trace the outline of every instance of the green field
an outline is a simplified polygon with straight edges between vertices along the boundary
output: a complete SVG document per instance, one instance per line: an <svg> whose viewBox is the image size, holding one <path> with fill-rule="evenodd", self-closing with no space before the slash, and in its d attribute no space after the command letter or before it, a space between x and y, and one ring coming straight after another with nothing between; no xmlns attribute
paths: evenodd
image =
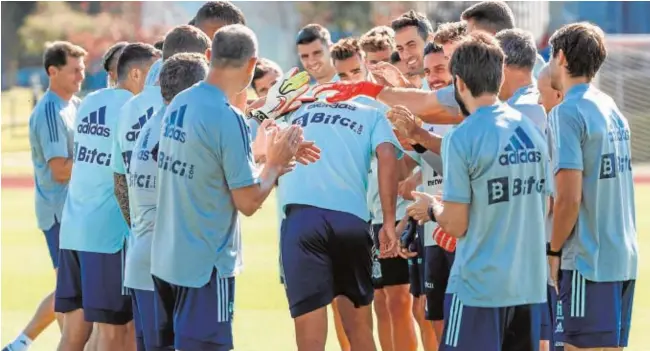
<svg viewBox="0 0 650 351"><path fill-rule="evenodd" d="M276 350L295 350L292 320L288 313L286 300L282 286L278 282L277 253L277 225L275 215L274 201L268 201L261 212L243 221L245 271L237 280L236 299L235 336L236 350L243 351ZM43 236L36 228L33 206L33 191L2 188L2 272L1 339L3 345L15 337L30 317L33 310L40 300L54 285L54 277ZM650 265L642 263L636 293L633 325L630 350L637 351L650 350L650 335L645 332L650 326L650 282L645 278L650 276ZM38 339L30 350L39 351L50 351L56 346L59 333L56 327L51 327ZM650 249L650 240L647 235L650 231L650 216L638 216L637 220L641 250ZM650 185L637 186L637 208L639 215L650 207ZM327 350L338 350L337 342L331 325Z"/></svg>

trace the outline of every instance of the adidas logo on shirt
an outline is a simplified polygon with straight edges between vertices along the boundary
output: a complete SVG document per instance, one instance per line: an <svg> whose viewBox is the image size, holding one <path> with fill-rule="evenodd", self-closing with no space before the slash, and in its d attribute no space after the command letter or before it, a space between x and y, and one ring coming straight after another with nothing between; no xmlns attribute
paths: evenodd
<svg viewBox="0 0 650 351"><path fill-rule="evenodd" d="M504 166L528 163L537 163L541 161L541 153L535 149L535 145L526 133L521 127L517 127L514 134L510 138L509 143L504 150L506 152L499 156L499 163Z"/></svg>
<svg viewBox="0 0 650 351"><path fill-rule="evenodd" d="M173 111L165 121L164 132L163 137L168 138L184 143L185 141L186 133L182 129L183 127L184 117L187 105L183 105L177 110Z"/></svg>
<svg viewBox="0 0 650 351"><path fill-rule="evenodd" d="M106 137L110 137L110 128L106 127L105 114L106 106L102 106L96 111L91 112L88 116L83 118L80 124L78 125L77 132L84 134Z"/></svg>
<svg viewBox="0 0 650 351"><path fill-rule="evenodd" d="M146 122L150 119L153 114L154 110L151 106L146 112L145 114L139 117L137 122L132 126L130 131L126 133L126 140L132 142L136 141L140 131Z"/></svg>

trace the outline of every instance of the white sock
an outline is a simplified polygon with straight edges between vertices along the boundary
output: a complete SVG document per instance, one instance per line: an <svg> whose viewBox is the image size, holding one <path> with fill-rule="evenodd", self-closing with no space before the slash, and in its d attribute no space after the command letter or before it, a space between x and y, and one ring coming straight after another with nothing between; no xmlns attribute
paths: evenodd
<svg viewBox="0 0 650 351"><path fill-rule="evenodd" d="M29 347L32 343L32 340L24 334L21 333L16 339L16 340L9 345L9 349L12 351L27 351Z"/></svg>

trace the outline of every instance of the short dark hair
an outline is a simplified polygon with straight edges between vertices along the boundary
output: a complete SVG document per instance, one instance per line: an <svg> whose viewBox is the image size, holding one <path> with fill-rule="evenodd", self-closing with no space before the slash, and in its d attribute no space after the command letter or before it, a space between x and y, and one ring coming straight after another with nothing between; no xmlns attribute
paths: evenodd
<svg viewBox="0 0 650 351"><path fill-rule="evenodd" d="M430 22L424 14L411 10L408 12L403 14L391 22L391 28L396 32L407 27L416 27L419 35L424 41L427 41L430 34L434 32Z"/></svg>
<svg viewBox="0 0 650 351"><path fill-rule="evenodd" d="M433 38L434 42L435 42L441 45L444 45L451 42L456 42L462 40L466 36L467 32L467 27L466 22L460 21L456 22L449 22L441 24L438 26Z"/></svg>
<svg viewBox="0 0 650 351"><path fill-rule="evenodd" d="M211 44L210 38L203 32L194 26L186 25L180 25L172 29L166 34L162 51L162 58L165 60L177 53L186 52L205 53Z"/></svg>
<svg viewBox="0 0 650 351"><path fill-rule="evenodd" d="M256 57L258 50L258 46L257 39L253 31L244 25L236 24L221 27L215 34L212 42L211 51L211 66L221 68L240 68L245 66L251 58Z"/></svg>
<svg viewBox="0 0 650 351"><path fill-rule="evenodd" d="M59 68L65 66L67 63L68 57L77 58L86 56L87 54L86 50L79 46L66 41L57 41L47 44L43 56L43 64L46 72L49 76L48 68L52 66Z"/></svg>
<svg viewBox="0 0 650 351"><path fill-rule="evenodd" d="M156 41L153 45L155 49L162 51L164 43L164 39Z"/></svg>
<svg viewBox="0 0 650 351"><path fill-rule="evenodd" d="M328 46L332 45L331 36L328 30L324 27L319 24L308 24L301 29L298 33L296 40L296 45L304 45L309 44L319 39L324 45Z"/></svg>
<svg viewBox="0 0 650 351"><path fill-rule="evenodd" d="M117 43L113 45L107 50L103 56L102 61L102 66L105 71L108 72L113 68L115 68L117 64L120 55L123 50L129 43L125 41Z"/></svg>
<svg viewBox="0 0 650 351"><path fill-rule="evenodd" d="M571 77L585 77L592 80L607 57L607 50L605 44L604 34L601 28L593 24L585 22L580 22L567 25L557 30L550 38L549 43L552 49L552 56L554 59L561 50L563 52L567 62L566 67Z"/></svg>
<svg viewBox="0 0 650 351"><path fill-rule="evenodd" d="M345 38L340 40L330 48L330 53L332 60L336 61L340 61L348 59L353 57L356 55L362 57L362 54L359 42L356 38Z"/></svg>
<svg viewBox="0 0 650 351"><path fill-rule="evenodd" d="M134 65L142 64L143 62L153 60L161 53L149 44L139 42L137 43L131 43L125 46L118 58L117 65L117 76L120 81L126 78L129 72Z"/></svg>
<svg viewBox="0 0 650 351"><path fill-rule="evenodd" d="M425 45L424 52L424 56L431 54L444 53L443 48L442 46L434 42L429 42Z"/></svg>
<svg viewBox="0 0 650 351"><path fill-rule="evenodd" d="M373 28L362 36L359 41L359 45L364 52L376 52L388 49L393 51L395 46L394 39L394 32L391 27L383 26L378 26Z"/></svg>
<svg viewBox="0 0 650 351"><path fill-rule="evenodd" d="M196 20L197 19L193 18L188 22L188 25L195 26L196 26Z"/></svg>
<svg viewBox="0 0 650 351"><path fill-rule="evenodd" d="M503 1L488 0L478 3L471 6L461 13L461 19L466 21L473 20L480 29L486 30L495 33L505 29L510 29L515 27L514 14L508 5Z"/></svg>
<svg viewBox="0 0 650 351"><path fill-rule="evenodd" d="M161 69L159 79L162 96L165 102L170 102L177 94L202 80L206 77L208 69L208 62L204 55L197 53L177 53L165 61Z"/></svg>
<svg viewBox="0 0 650 351"><path fill-rule="evenodd" d="M395 51L391 54L390 59L390 63L394 65L395 64L400 62L401 60L401 59L398 52L396 51Z"/></svg>
<svg viewBox="0 0 650 351"><path fill-rule="evenodd" d="M273 71L277 72L278 74L282 75L282 70L278 64L268 59L264 58L260 58L257 62L255 66L254 74L251 83L251 87L256 90L255 81L262 78L267 74Z"/></svg>
<svg viewBox="0 0 650 351"><path fill-rule="evenodd" d="M495 37L499 42L502 49L505 55L505 65L515 67L532 71L535 65L537 57L537 51L534 39L530 32L517 28L500 31Z"/></svg>
<svg viewBox="0 0 650 351"><path fill-rule="evenodd" d="M450 61L450 71L455 81L457 76L465 82L473 97L477 97L485 93L498 94L502 83L503 71L503 67L505 56L496 39L488 34L483 32L477 32L471 34L462 42L454 52Z"/></svg>
<svg viewBox="0 0 650 351"><path fill-rule="evenodd" d="M229 1L209 1L200 7L194 19L189 22L193 25L197 26L206 21L213 21L218 22L224 25L237 24L245 25L246 23L243 12Z"/></svg>

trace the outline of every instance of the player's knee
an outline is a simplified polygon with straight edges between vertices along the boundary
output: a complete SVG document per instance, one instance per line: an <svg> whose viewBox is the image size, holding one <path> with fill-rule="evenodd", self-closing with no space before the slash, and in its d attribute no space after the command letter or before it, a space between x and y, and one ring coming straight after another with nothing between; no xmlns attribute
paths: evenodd
<svg viewBox="0 0 650 351"><path fill-rule="evenodd" d="M100 339L106 341L111 341L121 339L126 335L127 329L126 325L114 325L103 323L96 323L98 330L98 334Z"/></svg>
<svg viewBox="0 0 650 351"><path fill-rule="evenodd" d="M418 298L414 298L414 300L412 306L412 313L419 325L422 325L422 323L426 323L425 315L424 306L421 302L422 297Z"/></svg>
<svg viewBox="0 0 650 351"><path fill-rule="evenodd" d="M412 304L412 298L407 289L396 289L388 293L387 303L388 309L390 314L394 316L398 315L411 314Z"/></svg>

